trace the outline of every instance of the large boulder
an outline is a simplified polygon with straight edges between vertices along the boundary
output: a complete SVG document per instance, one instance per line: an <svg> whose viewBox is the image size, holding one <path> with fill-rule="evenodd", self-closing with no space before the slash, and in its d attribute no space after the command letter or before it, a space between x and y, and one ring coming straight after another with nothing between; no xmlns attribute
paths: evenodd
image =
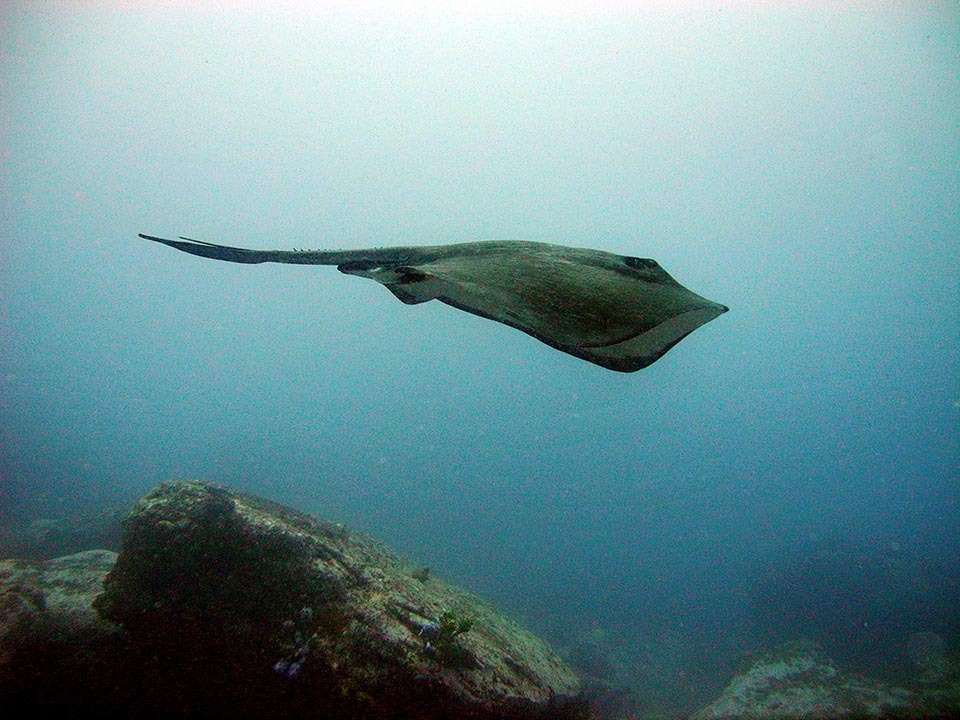
<svg viewBox="0 0 960 720"><path fill-rule="evenodd" d="M578 677L549 646L485 603L398 556L370 537L250 495L199 482L171 482L159 486L136 506L125 523L123 549L95 604L104 618L125 630L127 662L136 665L137 711L141 714L185 714L211 716L326 718L568 718L583 716Z"/></svg>

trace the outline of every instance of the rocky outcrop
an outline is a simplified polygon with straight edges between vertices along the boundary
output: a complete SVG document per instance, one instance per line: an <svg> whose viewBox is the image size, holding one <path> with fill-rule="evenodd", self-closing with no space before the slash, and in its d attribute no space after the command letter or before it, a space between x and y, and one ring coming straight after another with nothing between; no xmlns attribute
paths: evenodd
<svg viewBox="0 0 960 720"><path fill-rule="evenodd" d="M175 482L161 485L138 504L125 522L123 548L95 605L102 617L124 629L126 664L136 664L137 711L142 714L185 714L211 716L326 718L497 718L580 717L578 677L547 645L480 600L399 557L369 537L259 498L203 483Z"/></svg>
<svg viewBox="0 0 960 720"><path fill-rule="evenodd" d="M83 704L86 700L108 697L118 678L114 671L119 667L118 658L123 657L123 637L118 627L100 617L93 607L93 601L102 590L103 581L115 562L117 554L107 550L91 550L47 561L0 560L0 706L47 708L71 708Z"/></svg>
<svg viewBox="0 0 960 720"><path fill-rule="evenodd" d="M29 561L7 560L0 561L0 645L7 653L0 657L0 668L9 659L10 653L18 645L30 642L72 641L93 635L110 636L116 629L100 618L92 606L93 601L102 590L103 581L116 562L117 554L108 550L91 550L47 561Z"/></svg>
<svg viewBox="0 0 960 720"><path fill-rule="evenodd" d="M691 720L766 720L808 718L886 718L890 719L960 717L960 673L942 674L937 685L923 684L909 688L896 687L883 682L845 674L814 644L807 642L788 642L762 654L747 668L732 680L718 699L692 716Z"/></svg>

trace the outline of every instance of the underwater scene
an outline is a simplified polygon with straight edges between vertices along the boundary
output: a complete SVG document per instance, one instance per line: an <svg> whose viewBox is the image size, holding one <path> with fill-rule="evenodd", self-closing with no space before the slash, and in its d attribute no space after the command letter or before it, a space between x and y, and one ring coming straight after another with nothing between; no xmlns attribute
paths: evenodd
<svg viewBox="0 0 960 720"><path fill-rule="evenodd" d="M955 3L696 1L690 2L4 2L0 14L0 703L52 716L509 719L960 718L960 10Z"/></svg>

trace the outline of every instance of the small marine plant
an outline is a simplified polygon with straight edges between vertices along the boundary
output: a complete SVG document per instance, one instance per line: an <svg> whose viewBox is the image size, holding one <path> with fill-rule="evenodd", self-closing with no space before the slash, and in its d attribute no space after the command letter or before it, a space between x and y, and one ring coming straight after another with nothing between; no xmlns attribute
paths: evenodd
<svg viewBox="0 0 960 720"><path fill-rule="evenodd" d="M438 624L440 629L441 637L446 636L452 639L457 636L467 632L473 627L474 619L472 616L465 616L461 617L452 610L448 610L441 615L438 620Z"/></svg>
<svg viewBox="0 0 960 720"><path fill-rule="evenodd" d="M441 614L436 622L427 623L420 629L419 636L424 640L424 653L432 657L442 665L454 667L476 667L476 661L471 652L458 643L457 638L472 629L475 619L471 616L461 616L452 610L448 610Z"/></svg>

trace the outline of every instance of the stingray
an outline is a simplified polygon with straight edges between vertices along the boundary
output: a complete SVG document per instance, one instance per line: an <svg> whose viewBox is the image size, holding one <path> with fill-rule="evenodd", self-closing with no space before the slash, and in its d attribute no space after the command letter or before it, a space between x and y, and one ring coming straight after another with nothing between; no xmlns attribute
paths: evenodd
<svg viewBox="0 0 960 720"><path fill-rule="evenodd" d="M527 241L485 241L443 245L347 250L256 250L225 246L184 238L169 240L140 233L140 237L195 255L236 263L281 263L337 266L339 272L377 280L403 303L413 305L435 299L461 310L511 326L556 349L611 370L631 373L656 361L688 334L728 310L726 306L703 298L677 282L656 261L601 251Z"/></svg>

